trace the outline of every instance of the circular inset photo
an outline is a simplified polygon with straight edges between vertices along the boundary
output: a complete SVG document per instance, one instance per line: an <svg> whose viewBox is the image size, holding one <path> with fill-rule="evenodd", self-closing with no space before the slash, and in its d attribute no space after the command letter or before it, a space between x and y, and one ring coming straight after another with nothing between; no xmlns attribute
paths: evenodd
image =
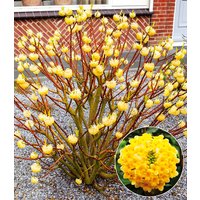
<svg viewBox="0 0 200 200"><path fill-rule="evenodd" d="M173 188L177 182L180 178L183 168L183 160L182 151L180 146L175 138L171 134L166 131L156 127L144 127L135 130L122 139L119 145L115 155L115 168L119 179L123 185L133 192L139 195L146 196L155 196L163 194Z"/></svg>

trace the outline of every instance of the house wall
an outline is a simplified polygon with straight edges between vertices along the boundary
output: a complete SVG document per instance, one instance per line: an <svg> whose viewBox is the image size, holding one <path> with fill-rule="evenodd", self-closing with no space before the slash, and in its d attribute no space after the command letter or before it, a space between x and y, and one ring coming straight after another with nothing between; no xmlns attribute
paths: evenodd
<svg viewBox="0 0 200 200"><path fill-rule="evenodd" d="M155 22L155 28L157 32L156 37L154 37L152 41L158 41L163 39L161 38L165 38L169 36L172 36L173 28L174 15L175 3L176 0L154 0L153 13L152 18L152 22Z"/></svg>
<svg viewBox="0 0 200 200"><path fill-rule="evenodd" d="M143 30L149 23L155 23L155 28L157 32L156 36L153 37L150 42L155 43L169 36L172 36L174 14L175 0L154 0L153 13L147 14L138 15L138 22ZM62 34L67 34L66 25L63 19L57 16L52 17L43 17L19 18L21 17L15 18L14 25L14 54L17 56L20 52L17 46L18 38L23 35L24 35L27 29L32 29L35 33L42 32L44 36L44 40L47 42L48 38L51 37L55 30L59 29ZM129 46L135 41L135 34L132 32L129 36L127 42ZM98 30L99 24L100 26L100 21L95 19L92 25L94 30ZM111 28L114 26L114 22L112 21L111 16L108 16L109 20L109 25ZM92 26L86 24L84 27L85 30L88 30ZM96 38L99 38L98 31L96 31Z"/></svg>

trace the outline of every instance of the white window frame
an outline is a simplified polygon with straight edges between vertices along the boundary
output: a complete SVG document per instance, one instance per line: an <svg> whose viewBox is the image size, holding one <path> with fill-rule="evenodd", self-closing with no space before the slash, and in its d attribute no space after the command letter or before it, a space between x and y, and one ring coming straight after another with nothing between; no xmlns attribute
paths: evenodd
<svg viewBox="0 0 200 200"><path fill-rule="evenodd" d="M110 9L110 10L115 9L149 9L150 12L154 11L153 10L153 1L155 0L126 0L123 2L129 2L125 5L124 5L121 3L115 3L118 1L122 2L122 0L108 0L108 3L106 4L97 4L93 6L94 11L95 10L99 10ZM14 7L14 12L26 12L43 11L58 11L64 6L56 5L50 5L48 6L24 6ZM75 10L77 9L79 5L67 5L67 7L73 9L71 10ZM84 7L85 9L90 8L90 5L84 5ZM130 3L131 1L135 3L132 6Z"/></svg>

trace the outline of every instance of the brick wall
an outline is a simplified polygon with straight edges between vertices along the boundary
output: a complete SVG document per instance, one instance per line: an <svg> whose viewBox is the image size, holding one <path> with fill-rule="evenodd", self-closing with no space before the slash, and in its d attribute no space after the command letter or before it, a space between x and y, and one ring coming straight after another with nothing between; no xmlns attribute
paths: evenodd
<svg viewBox="0 0 200 200"><path fill-rule="evenodd" d="M144 15L138 16L138 22L143 29L147 24L155 22L155 28L157 32L156 36L155 37L151 39L151 43L154 43L161 40L162 39L172 35L173 27L174 10L175 4L175 0L154 0L154 11L152 15ZM67 34L66 26L64 22L63 18L57 17L47 17L43 18L39 17L41 18L25 18L21 19L19 18L14 20L14 35L15 55L18 55L20 53L18 48L17 47L18 38L24 34L27 29L31 29L35 32L42 32L44 35L44 39L47 43L47 39L52 36L53 32L57 29L59 29L63 34ZM134 35L132 32L128 40L128 45L131 45L135 39ZM97 30L100 23L97 19L96 21L93 25L94 30ZM111 27L113 27L113 23L111 19L110 18L109 25ZM83 28L88 29L87 25ZM95 38L99 38L99 35L95 35L98 36Z"/></svg>
<svg viewBox="0 0 200 200"><path fill-rule="evenodd" d="M154 0L153 12L152 19L152 23L155 22L155 28L157 32L156 36L152 39L153 42L162 40L162 38L166 38L168 36L172 36L173 28L174 13L175 5L175 1L177 0Z"/></svg>

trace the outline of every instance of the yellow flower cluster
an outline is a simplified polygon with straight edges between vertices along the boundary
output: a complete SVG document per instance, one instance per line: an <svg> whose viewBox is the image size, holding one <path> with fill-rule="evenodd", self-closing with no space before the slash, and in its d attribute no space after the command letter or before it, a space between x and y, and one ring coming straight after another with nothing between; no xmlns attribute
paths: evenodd
<svg viewBox="0 0 200 200"><path fill-rule="evenodd" d="M42 113L41 112L38 116L38 119L43 122L44 122L45 126L48 126L46 127L53 125L54 121L54 117L52 116L48 116Z"/></svg>
<svg viewBox="0 0 200 200"><path fill-rule="evenodd" d="M81 93L80 89L75 89L72 91L71 92L69 95L70 98L76 100L80 100L81 98Z"/></svg>
<svg viewBox="0 0 200 200"><path fill-rule="evenodd" d="M103 125L106 126L110 126L116 122L117 118L117 115L114 111L113 113L107 116L108 117L103 117L102 122Z"/></svg>
<svg viewBox="0 0 200 200"><path fill-rule="evenodd" d="M123 177L130 180L131 184L137 188L142 187L144 191L150 192L154 189L163 190L166 183L170 182L170 178L175 178L178 174L176 168L176 164L180 162L179 158L177 158L178 150L169 143L168 139L164 139L164 135L153 136L149 133L143 133L143 136L136 136L128 141L130 144L124 147L120 152L120 156L117 163L121 164L121 169L124 173Z"/></svg>

